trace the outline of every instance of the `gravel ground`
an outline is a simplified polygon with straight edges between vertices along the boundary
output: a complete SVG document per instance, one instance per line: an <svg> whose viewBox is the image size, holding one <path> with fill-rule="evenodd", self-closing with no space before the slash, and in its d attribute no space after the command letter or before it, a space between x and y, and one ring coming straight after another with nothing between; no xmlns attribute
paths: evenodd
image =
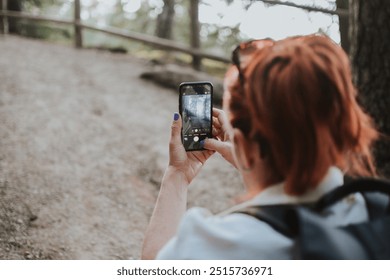
<svg viewBox="0 0 390 280"><path fill-rule="evenodd" d="M177 110L178 97L175 92L139 78L140 74L148 69L148 63L130 56L93 50L78 50L65 46L11 36L0 38L0 259L138 259L144 233L155 202L162 174L167 162L167 151L172 113ZM215 213L233 204L233 198L242 189L238 174L216 154L208 163L189 188L189 206L205 206Z"/></svg>

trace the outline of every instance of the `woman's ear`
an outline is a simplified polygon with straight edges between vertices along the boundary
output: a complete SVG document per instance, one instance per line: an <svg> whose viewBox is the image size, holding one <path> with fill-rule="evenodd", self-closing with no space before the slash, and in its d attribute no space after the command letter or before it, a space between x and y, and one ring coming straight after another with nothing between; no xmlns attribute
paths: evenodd
<svg viewBox="0 0 390 280"><path fill-rule="evenodd" d="M251 141L247 139L240 129L234 128L233 133L234 151L237 163L238 168L244 171L248 171L252 169L255 163L256 158L259 154L259 150L258 144Z"/></svg>

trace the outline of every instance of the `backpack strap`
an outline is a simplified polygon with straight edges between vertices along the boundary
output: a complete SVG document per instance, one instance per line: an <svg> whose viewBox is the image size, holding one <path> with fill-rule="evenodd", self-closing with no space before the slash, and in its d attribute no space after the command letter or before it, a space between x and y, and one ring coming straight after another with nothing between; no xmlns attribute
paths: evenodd
<svg viewBox="0 0 390 280"><path fill-rule="evenodd" d="M290 238L294 238L297 234L299 229L298 224L294 218L295 205L268 205L266 206L251 206L244 209L240 211L234 212L237 213L246 214L256 218L257 219L265 222L268 224L278 232Z"/></svg>
<svg viewBox="0 0 390 280"><path fill-rule="evenodd" d="M373 220L383 216L383 215L390 214L390 196L377 192L371 192L367 193L362 194L365 200L367 207L370 220Z"/></svg>
<svg viewBox="0 0 390 280"><path fill-rule="evenodd" d="M390 181L381 179L366 178L362 178L351 181L346 184L342 186L337 188L329 193L325 195L313 206L313 211L320 212L329 206L351 194L359 192L362 193L365 199L369 213L370 218L375 218L382 215L386 213L390 213L389 196L390 198Z"/></svg>
<svg viewBox="0 0 390 280"><path fill-rule="evenodd" d="M362 179L351 180L346 184L337 188L319 199L316 203L295 205L277 205L251 206L235 213L247 214L267 223L277 231L288 237L293 238L299 233L299 225L296 213L297 207L302 208L310 209L315 212L319 213L329 206L351 194L361 192L366 202L370 220L378 218L386 214L390 214L390 181L370 178L366 178Z"/></svg>
<svg viewBox="0 0 390 280"><path fill-rule="evenodd" d="M360 179L349 183L332 191L324 196L316 203L312 205L288 205L254 206L244 209L240 213L248 214L267 223L277 231L296 240L293 255L299 259L390 259L390 240L387 235L390 233L390 213L389 208L390 184L388 181L372 179ZM327 207L349 195L357 192L361 192L365 198L370 218L370 220L365 222L336 227L329 226L326 220L322 219L321 212Z"/></svg>

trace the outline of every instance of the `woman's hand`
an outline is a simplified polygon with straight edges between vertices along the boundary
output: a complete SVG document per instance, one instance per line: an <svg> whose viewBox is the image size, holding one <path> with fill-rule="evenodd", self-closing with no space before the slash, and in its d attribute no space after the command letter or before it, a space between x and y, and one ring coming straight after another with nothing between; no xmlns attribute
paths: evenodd
<svg viewBox="0 0 390 280"><path fill-rule="evenodd" d="M232 149L233 145L232 140L233 142L232 130L231 126L224 111L219 109L213 108L213 136L217 139L206 139L204 143L204 148L211 151L215 151L219 153L230 163L237 168L234 158Z"/></svg>
<svg viewBox="0 0 390 280"><path fill-rule="evenodd" d="M169 145L169 165L164 174L156 204L148 227L146 231L142 252L142 259L154 259L159 251L175 234L179 224L186 210L187 200L187 186L197 174L205 162L215 151L206 150L202 151L186 152L181 140L182 121L179 114L175 113L173 122L171 128L171 137Z"/></svg>
<svg viewBox="0 0 390 280"><path fill-rule="evenodd" d="M175 113L173 122L171 128L171 137L169 145L169 169L174 170L183 174L188 184L189 184L198 173L203 165L206 161L215 151L210 150L186 152L181 140L181 136L182 122L181 116L177 113Z"/></svg>
<svg viewBox="0 0 390 280"><path fill-rule="evenodd" d="M182 119L178 113L175 113L173 122L171 128L171 137L169 145L169 165L164 175L155 207L148 227L145 236L142 252L142 259L154 259L159 251L175 234L179 224L186 210L187 200L187 190L186 186L192 181L208 158L216 151L220 153L227 160L235 166L231 149L232 145L230 136L231 130L225 114L222 110L213 109L213 134L216 139L205 139L204 146L207 150L190 152L186 152L181 140Z"/></svg>

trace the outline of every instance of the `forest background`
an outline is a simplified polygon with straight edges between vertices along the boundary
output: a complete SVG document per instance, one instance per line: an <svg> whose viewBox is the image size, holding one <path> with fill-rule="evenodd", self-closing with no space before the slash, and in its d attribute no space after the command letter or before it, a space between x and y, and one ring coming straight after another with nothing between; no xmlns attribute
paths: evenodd
<svg viewBox="0 0 390 280"><path fill-rule="evenodd" d="M0 16L0 44L0 259L117 259L138 258L144 230L153 207L166 160L166 142L156 141L149 135L166 135L169 114L176 109L177 98L171 91L141 80L140 76L149 76L173 88L185 78L216 77L217 84L227 67L231 50L237 43L251 38L268 37L279 39L286 36L318 32L328 35L343 47L350 57L355 83L359 91L359 101L373 117L382 136L375 148L379 176L390 178L390 96L390 2L385 0L321 0L280 1L262 0L105 0L0 0L0 8L14 13ZM235 172L215 159L190 190L189 206L203 206L217 212L229 206L240 191L240 184ZM20 19L25 14L80 22L102 28L112 28L158 42L163 42L166 48L109 35L71 24L52 24L47 21ZM178 47L192 51L172 51L172 46ZM168 74L170 81L160 77ZM22 37L34 38L40 40L26 40ZM237 185L229 190L225 185Z"/></svg>

